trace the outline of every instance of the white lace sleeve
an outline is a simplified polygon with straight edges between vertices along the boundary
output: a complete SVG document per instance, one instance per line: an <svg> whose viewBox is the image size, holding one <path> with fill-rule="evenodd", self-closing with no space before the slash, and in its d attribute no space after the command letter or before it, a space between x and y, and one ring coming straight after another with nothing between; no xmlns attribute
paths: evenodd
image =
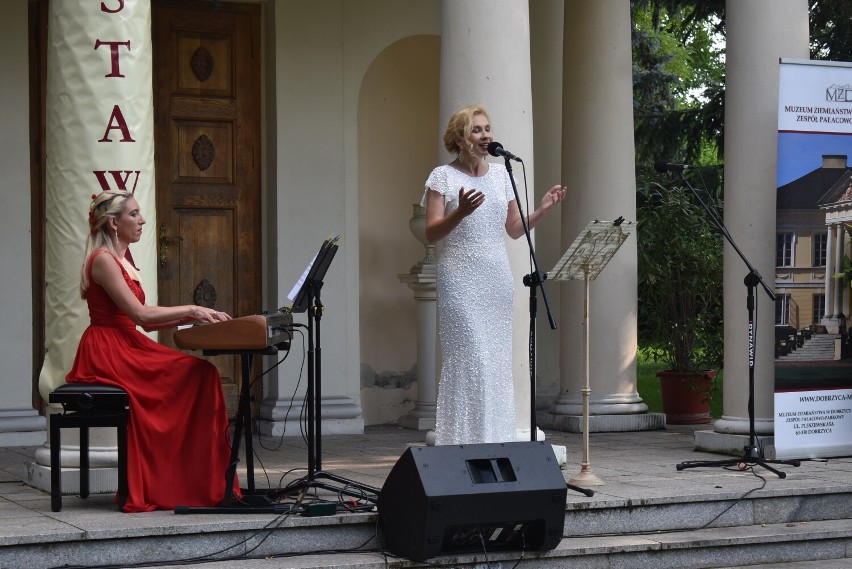
<svg viewBox="0 0 852 569"><path fill-rule="evenodd" d="M424 207L426 206L427 197L429 189L436 191L446 198L449 185L448 177L444 168L440 167L434 169L430 174L426 182L423 196L420 205Z"/></svg>

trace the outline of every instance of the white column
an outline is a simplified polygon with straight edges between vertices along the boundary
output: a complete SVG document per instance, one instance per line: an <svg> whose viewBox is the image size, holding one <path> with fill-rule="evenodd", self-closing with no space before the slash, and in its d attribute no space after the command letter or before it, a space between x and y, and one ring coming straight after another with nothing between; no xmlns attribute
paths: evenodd
<svg viewBox="0 0 852 569"><path fill-rule="evenodd" d="M825 313L823 318L824 322L828 317L833 316L832 312L834 293L834 287L836 279L833 278L834 270L834 245L835 241L834 236L834 227L829 224L827 232L826 267L825 280L825 300L824 307Z"/></svg>
<svg viewBox="0 0 852 569"><path fill-rule="evenodd" d="M436 143L443 134L448 118L456 110L468 104L479 104L485 107L490 117L495 138L517 155L525 158L527 187L522 186L523 178L519 169L515 170L521 201L525 202L524 191L528 192L530 207L534 207L533 196L535 180L532 156L532 109L528 2L518 0L444 0L442 4L442 37L441 50L439 131L436 135ZM529 440L530 396L528 352L529 313L528 306L529 290L522 284L521 277L529 272L527 240L522 238L507 244L512 271L516 278L514 306L513 365L516 402L516 420L520 439ZM441 160L451 159L439 142Z"/></svg>
<svg viewBox="0 0 852 569"><path fill-rule="evenodd" d="M808 58L808 0L727 1L727 37L725 130L725 205L724 220L737 244L763 278L770 289L774 288L776 216L776 190L779 66L779 57ZM715 425L716 432L741 435L749 432L748 401L749 369L748 323L744 279L749 270L726 242L724 257L724 415ZM755 423L757 434L773 433L774 352L774 305L759 285L754 294L760 309L756 311L756 353L754 365Z"/></svg>
<svg viewBox="0 0 852 569"><path fill-rule="evenodd" d="M4 173L0 183L0 193L5 197L0 216L5 254L3 260L4 269L0 278L0 290L4 291L2 318L5 323L29 323L32 318L32 278L31 237L34 233L31 220L29 144L21 144L20 137L11 133L28 133L28 118L38 102L29 98L26 84L8 85L4 88L3 121L6 132L11 134L0 140L0 170ZM3 363L3 372L0 376L0 385L3 395L0 405L0 447L38 445L45 441L45 420L33 406L32 398L32 330L30 325L6 325L0 334L0 359ZM4 6L4 31L0 40L0 49L3 55L0 72L4 77L27 77L28 71L27 29L28 3L14 2Z"/></svg>
<svg viewBox="0 0 852 569"><path fill-rule="evenodd" d="M841 222L835 225L836 236L835 265L839 270L843 267L844 258L845 242L844 238L845 234L844 226ZM840 279L833 279L833 316L836 318L842 311L842 301L844 280Z"/></svg>
<svg viewBox="0 0 852 569"><path fill-rule="evenodd" d="M357 89L346 87L361 83L362 77L346 77L361 67L347 65L344 8L341 2L280 2L264 4L268 50L265 54L268 92L274 123L268 131L271 154L267 187L276 195L269 197L268 262L275 272L270 306L291 304L287 295L321 243L332 231L343 235L343 243L334 259L321 292L324 310L321 326L321 429L323 435L364 433L358 374L360 364L359 301L359 246L357 182L357 96ZM267 382L268 389L259 409L258 430L265 436L301 436L300 414L303 410L305 382L294 392L293 379L305 376L299 358L289 358L278 368L276 380ZM327 125L335 125L337 151L327 154L322 168L314 168L318 148L324 148ZM311 108L323 108L321 121L305 109ZM295 315L296 322L306 323L306 314ZM304 348L299 339L292 349Z"/></svg>
<svg viewBox="0 0 852 569"><path fill-rule="evenodd" d="M561 157L562 122L562 51L553 47L562 45L564 21L564 0L536 0L530 4L531 37L532 84L534 112L534 138L536 171L541 182L535 189L534 203L539 203L552 184L562 180ZM540 415L548 410L551 404L561 391L559 361L561 325L554 330L550 327L543 302L540 302L537 328L536 397ZM549 272L561 255L561 215L554 213L543 220L535 229L537 254L542 271ZM560 287L558 283L546 281L544 285L552 313L560 325Z"/></svg>
<svg viewBox="0 0 852 569"><path fill-rule="evenodd" d="M605 0L593 2L570 0L565 5L563 73L563 102L562 178L569 190L562 212L562 250L566 249L590 220L614 220L620 216L635 222L635 189L630 5L628 0ZM648 410L636 391L637 307L637 263L636 240L629 238L596 280L590 283L589 330L590 414L616 417L593 418L593 422L610 421L624 422L623 430L645 428L635 418ZM561 283L560 356L561 394L545 423L557 428L576 430L578 416L582 414L582 389L585 383L582 365L584 340L583 321L584 289L582 281Z"/></svg>

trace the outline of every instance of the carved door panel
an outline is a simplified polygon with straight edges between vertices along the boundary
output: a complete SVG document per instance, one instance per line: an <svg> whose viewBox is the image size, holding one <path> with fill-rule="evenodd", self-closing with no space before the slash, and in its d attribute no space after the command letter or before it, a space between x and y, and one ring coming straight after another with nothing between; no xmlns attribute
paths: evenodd
<svg viewBox="0 0 852 569"><path fill-rule="evenodd" d="M161 305L201 304L238 316L261 313L260 121L259 5L155 0L152 4L152 18L157 196L157 232L159 236L159 301ZM220 370L229 410L235 409L241 377L238 359L234 356L208 357ZM173 346L172 331L162 332L159 341Z"/></svg>

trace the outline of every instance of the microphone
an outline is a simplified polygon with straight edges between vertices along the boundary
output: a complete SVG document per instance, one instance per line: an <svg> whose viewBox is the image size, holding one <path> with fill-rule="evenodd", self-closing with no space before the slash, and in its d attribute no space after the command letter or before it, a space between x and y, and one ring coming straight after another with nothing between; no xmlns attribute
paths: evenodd
<svg viewBox="0 0 852 569"><path fill-rule="evenodd" d="M516 160L514 161L522 162L522 160L508 151L504 149L502 145L499 142L493 141L488 144L488 150L489 154L496 157L501 156L507 159Z"/></svg>
<svg viewBox="0 0 852 569"><path fill-rule="evenodd" d="M691 166L687 164L682 164L667 162L663 160L659 160L655 162L654 167L657 172L665 173L666 172L680 172L685 170L691 168Z"/></svg>

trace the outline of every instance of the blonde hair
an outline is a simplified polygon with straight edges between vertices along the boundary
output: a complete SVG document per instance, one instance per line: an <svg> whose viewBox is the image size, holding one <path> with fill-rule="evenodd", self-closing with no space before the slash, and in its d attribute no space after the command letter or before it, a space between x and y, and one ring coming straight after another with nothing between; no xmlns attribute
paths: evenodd
<svg viewBox="0 0 852 569"><path fill-rule="evenodd" d="M87 238L85 254L81 274L80 287L81 295L84 299L89 283L87 267L89 258L93 252L99 249L105 249L117 256L116 248L109 234L109 220L119 218L123 213L126 200L134 196L132 192L121 190L115 191L109 190L93 196L89 209L89 218L90 232Z"/></svg>
<svg viewBox="0 0 852 569"><path fill-rule="evenodd" d="M474 117L478 115L483 115L490 120L487 112L483 107L476 105L472 105L463 108L455 112L450 118L445 132L443 136L444 145L447 151L454 154L460 154L466 151L471 152L473 147L468 140L472 130Z"/></svg>

